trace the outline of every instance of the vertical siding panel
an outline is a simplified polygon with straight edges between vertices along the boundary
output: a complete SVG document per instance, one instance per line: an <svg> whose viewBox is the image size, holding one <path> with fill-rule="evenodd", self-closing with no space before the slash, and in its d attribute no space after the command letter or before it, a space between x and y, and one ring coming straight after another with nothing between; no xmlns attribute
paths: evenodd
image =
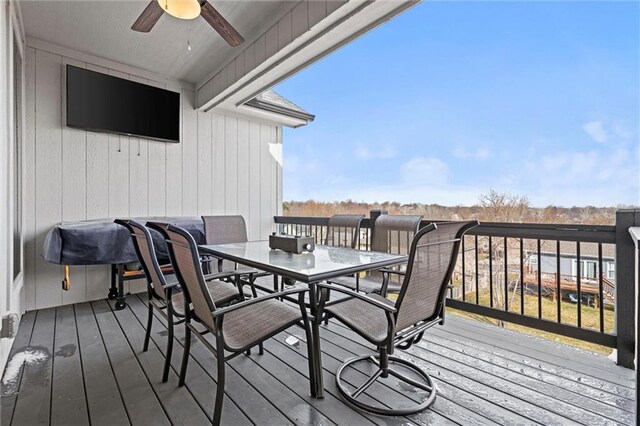
<svg viewBox="0 0 640 426"><path fill-rule="evenodd" d="M77 221L86 219L86 209L87 205L86 192L87 177L86 172L86 157L87 131L70 128L65 126L64 94L61 99L60 106L63 119L62 127L62 221ZM86 267L82 266L71 267L70 274L71 285L69 291L62 291L63 304L67 304L79 302L86 300L87 289L86 274ZM86 69L86 63L64 57L62 81L63 89L62 93L66 93L66 78L64 78L67 64Z"/></svg>
<svg viewBox="0 0 640 426"><path fill-rule="evenodd" d="M60 56L37 50L36 57L35 105L36 139L35 143L36 151L36 192L35 211L36 233L36 251L41 248L45 237L50 228L62 220L62 181L61 166L62 120L60 104L62 97L62 61ZM40 257L36 255L36 307L41 308L59 305L62 303L61 276L61 267L47 262Z"/></svg>
<svg viewBox="0 0 640 426"><path fill-rule="evenodd" d="M212 207L212 191L211 187L212 179L211 142L212 144L211 127L211 114L200 111L198 111L197 116L198 160L198 215L206 215L211 213Z"/></svg>
<svg viewBox="0 0 640 426"><path fill-rule="evenodd" d="M348 1L344 0L338 0L340 1L334 0L329 0L326 2L327 6L327 15L329 15L342 6Z"/></svg>
<svg viewBox="0 0 640 426"><path fill-rule="evenodd" d="M249 152L248 170L249 174L249 205L248 230L250 240L259 240L267 238L267 234L262 234L260 226L261 218L261 179L260 164L261 154L260 131L260 124L256 122L249 122L249 142L248 146Z"/></svg>
<svg viewBox="0 0 640 426"><path fill-rule="evenodd" d="M215 123L214 127L215 131L212 150L213 174L212 192L213 202L212 214L224 214L226 210L225 188L226 184L226 164L225 160L226 134L226 121L223 115L212 113L212 119Z"/></svg>
<svg viewBox="0 0 640 426"><path fill-rule="evenodd" d="M130 215L133 217L144 217L149 215L149 195L148 191L149 173L149 141L138 137L131 137L129 141L130 146L129 151L129 197ZM144 84L149 82L145 79L134 76L130 76L129 80Z"/></svg>
<svg viewBox="0 0 640 426"><path fill-rule="evenodd" d="M128 136L109 135L109 205L108 216L112 218L117 217L128 217L130 214L130 209L129 186L130 182L129 175L130 169L129 165L132 140ZM114 70L109 70L109 74L118 77L128 79L128 75ZM137 152L137 145L134 150Z"/></svg>
<svg viewBox="0 0 640 426"><path fill-rule="evenodd" d="M183 131L182 154L182 174L183 178L182 187L182 192L183 214L187 216L194 216L198 214L198 151L197 128L197 115L196 111L193 107L193 92L185 91L183 106Z"/></svg>
<svg viewBox="0 0 640 426"><path fill-rule="evenodd" d="M276 141L278 145L279 160L276 164L277 172L277 180L276 182L277 202L275 215L282 215L283 209L283 167L284 155L283 148L284 150L282 136L283 138L282 125L275 127L277 138L276 136Z"/></svg>
<svg viewBox="0 0 640 426"><path fill-rule="evenodd" d="M178 216L182 215L183 205L183 190L182 186L183 178L183 150L185 138L184 127L185 104L188 104L188 97L183 90L180 94L181 102L181 106L180 113L181 117L180 124L180 143L176 144L167 144L166 147L166 214L169 216Z"/></svg>
<svg viewBox="0 0 640 426"><path fill-rule="evenodd" d="M270 217L273 222L273 216L277 215L278 211L278 192L277 188L278 180L278 169L279 165L278 152L279 145L277 142L277 128L274 126L270 126L270 150L271 154L270 173L270 182L269 189L271 193Z"/></svg>
<svg viewBox="0 0 640 426"><path fill-rule="evenodd" d="M110 171L109 164L110 157L110 136L104 133L91 132L87 132L87 183L86 187L87 195L87 219L93 219L102 218L108 216L109 208L109 189ZM108 73L108 69L97 66L91 64L87 64L87 69L99 72Z"/></svg>
<svg viewBox="0 0 640 426"><path fill-rule="evenodd" d="M266 37L263 33L255 42L254 45L254 66L256 67L260 65L261 63L265 61L266 57Z"/></svg>
<svg viewBox="0 0 640 426"><path fill-rule="evenodd" d="M238 181L237 177L238 155L238 120L234 117L225 116L225 164L226 168L225 179L225 214L237 214L238 210Z"/></svg>
<svg viewBox="0 0 640 426"><path fill-rule="evenodd" d="M86 215L87 219L96 219L108 216L109 208L109 174L110 146L109 135L103 133L87 132L87 151L86 155L87 167L87 181L86 186L87 210ZM110 281L110 268L106 266L86 266L86 294L87 300L95 300L105 297ZM108 74L107 68L87 64L87 69Z"/></svg>
<svg viewBox="0 0 640 426"><path fill-rule="evenodd" d="M308 23L310 29L319 22L326 17L327 14L326 1L320 0L314 0L312 1L307 1L308 5L308 18L309 16Z"/></svg>
<svg viewBox="0 0 640 426"><path fill-rule="evenodd" d="M272 231L271 206L271 194L269 186L270 180L270 174L271 156L269 149L270 127L264 124L260 124L260 138L261 164L260 168L261 178L260 204L261 208L260 225L260 233L263 237L267 235Z"/></svg>
<svg viewBox="0 0 640 426"><path fill-rule="evenodd" d="M237 180L238 214L242 215L247 223L250 223L249 211L249 196L250 192L249 177L249 122L244 119L238 119L238 123L237 162Z"/></svg>
<svg viewBox="0 0 640 426"><path fill-rule="evenodd" d="M147 166L148 174L148 216L166 216L166 151L168 143L153 141L148 141L148 162ZM148 85L165 89L167 84L149 80Z"/></svg>
<svg viewBox="0 0 640 426"><path fill-rule="evenodd" d="M292 13L290 12L282 18L278 23L278 50L280 50L291 42L292 38Z"/></svg>
<svg viewBox="0 0 640 426"><path fill-rule="evenodd" d="M301 1L292 11L292 39L295 39L303 34L308 31L309 27L309 18L308 11L309 1Z"/></svg>
<svg viewBox="0 0 640 426"><path fill-rule="evenodd" d="M25 51L25 120L23 140L24 175L24 192L23 196L24 216L24 222L23 226L24 240L25 300L26 310L32 310L36 308L36 288L35 269L36 255L37 251L35 237L36 189L36 160L35 145L36 141L35 92L36 60L36 53L34 49L28 47Z"/></svg>
<svg viewBox="0 0 640 426"><path fill-rule="evenodd" d="M279 47L278 40L278 25L274 25L272 28L267 31L265 35L266 47L266 58L270 58L272 56L277 52Z"/></svg>
<svg viewBox="0 0 640 426"><path fill-rule="evenodd" d="M244 52L245 56L244 73L245 75L249 73L254 69L255 65L255 44L251 44L253 45L248 46Z"/></svg>

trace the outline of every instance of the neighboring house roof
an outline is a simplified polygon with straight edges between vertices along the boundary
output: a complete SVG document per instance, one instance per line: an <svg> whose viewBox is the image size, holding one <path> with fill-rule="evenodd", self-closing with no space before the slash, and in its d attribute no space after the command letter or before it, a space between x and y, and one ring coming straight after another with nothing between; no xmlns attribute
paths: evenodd
<svg viewBox="0 0 640 426"><path fill-rule="evenodd" d="M580 243L580 252L581 258L587 257L590 258L598 258L598 243ZM567 257L577 257L576 242L561 241L560 246L560 255ZM615 258L615 244L602 244L602 253L603 259L611 260ZM556 255L556 241L544 241L541 247L541 254ZM531 250L534 247L530 247Z"/></svg>
<svg viewBox="0 0 640 426"><path fill-rule="evenodd" d="M270 89L252 99L246 102L245 105L278 114L298 119L303 120L307 123L312 121L315 119L315 115L309 113L299 106L288 100Z"/></svg>

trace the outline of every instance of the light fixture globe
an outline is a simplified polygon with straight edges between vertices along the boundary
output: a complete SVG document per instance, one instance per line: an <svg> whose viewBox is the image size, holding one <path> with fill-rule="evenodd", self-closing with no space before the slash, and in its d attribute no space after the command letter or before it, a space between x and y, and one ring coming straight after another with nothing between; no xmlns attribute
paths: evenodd
<svg viewBox="0 0 640 426"><path fill-rule="evenodd" d="M201 7L198 0L157 0L159 4L165 12L177 18L186 20L193 19L199 16L201 12Z"/></svg>

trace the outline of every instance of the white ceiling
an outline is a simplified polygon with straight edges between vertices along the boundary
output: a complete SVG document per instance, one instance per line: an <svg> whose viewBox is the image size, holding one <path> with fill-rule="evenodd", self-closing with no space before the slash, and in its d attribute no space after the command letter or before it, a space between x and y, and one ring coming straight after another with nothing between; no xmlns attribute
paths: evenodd
<svg viewBox="0 0 640 426"><path fill-rule="evenodd" d="M21 0L20 4L27 36L181 80L193 83L199 83L219 66L231 59L248 43L273 23L273 18L286 12L296 2L282 1L224 1L210 0L212 5L244 36L246 43L233 49L200 17L190 21L180 20L167 14L163 15L150 33L139 33L129 29L150 0L112 1L86 0L82 1L32 0ZM192 51L187 51L187 41L190 37Z"/></svg>

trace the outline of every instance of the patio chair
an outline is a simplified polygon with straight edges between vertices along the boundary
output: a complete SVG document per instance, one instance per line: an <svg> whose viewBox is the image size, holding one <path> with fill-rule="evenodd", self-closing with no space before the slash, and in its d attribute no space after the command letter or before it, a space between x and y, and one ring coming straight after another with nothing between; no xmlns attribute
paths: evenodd
<svg viewBox="0 0 640 426"><path fill-rule="evenodd" d="M174 325L179 324L184 321L184 297L177 282L167 283L167 279L157 259L152 237L149 229L137 221L128 219L118 219L114 222L125 227L131 234L133 244L147 281L148 303L148 318L143 347L143 351L147 351L153 322L153 309L157 310L166 320L168 330L166 354L162 378L162 382L167 382L173 345ZM234 301L242 301L242 293L236 286L219 280L230 275L231 274L216 274L207 276L206 284L216 303L222 306Z"/></svg>
<svg viewBox="0 0 640 426"><path fill-rule="evenodd" d="M324 245L337 246L355 248L358 246L361 223L365 216L357 214L335 214L329 218L327 228L327 234L323 242Z"/></svg>
<svg viewBox="0 0 640 426"><path fill-rule="evenodd" d="M418 230L422 217L417 215L381 215L375 220L371 240L371 251L408 254L411 241ZM377 293L386 297L388 292L398 292L400 288L401 278L404 274L403 268L385 268L380 270L370 271L363 277L359 276L347 276L331 280L331 283L340 285L358 291L369 293ZM398 277L395 281L390 275Z"/></svg>
<svg viewBox="0 0 640 426"><path fill-rule="evenodd" d="M220 244L248 242L245 219L240 215L222 215L218 216L201 216L204 224L206 244ZM240 278L247 277L246 281L250 286L253 297L257 297L255 285L255 279L271 275L269 272L262 272L256 269L242 266L240 267L236 264L227 260L218 259L214 259L217 263L217 272L235 271Z"/></svg>
<svg viewBox="0 0 640 426"><path fill-rule="evenodd" d="M321 294L316 318L321 319L325 313L337 319L376 347L379 355L363 355L349 359L340 366L336 374L336 381L339 391L348 403L363 410L386 415L405 415L424 410L434 402L437 393L433 381L429 374L411 362L393 355L394 348L405 349L421 340L425 331L436 324L443 324L446 293L457 259L461 240L465 232L478 225L478 221L431 224L421 229L414 238L411 244L408 264L398 297L395 302L376 294L367 295L327 283L318 284ZM412 407L389 408L370 405L357 398L380 377L386 378L390 375L427 393L423 401ZM376 371L357 389L350 391L341 378L346 368L360 362L373 362ZM347 294L347 298L328 302L328 290ZM400 371L398 367L408 371L410 376Z"/></svg>
<svg viewBox="0 0 640 426"><path fill-rule="evenodd" d="M217 357L217 386L213 419L213 424L220 424L224 396L225 378L225 362L295 324L302 323L308 340L312 337L305 305L305 294L309 289L305 287L296 287L280 292L254 298L222 308L213 300L204 280L197 246L192 236L186 231L178 227L168 224L155 223L150 226L162 233L167 239L170 256L190 309L185 311L185 346L179 380L179 387L184 385L191 342L192 331L204 345ZM298 294L298 307L274 299L284 296ZM311 376L314 353L310 344L308 350L309 370ZM215 336L215 347L203 336L209 333ZM195 321L206 328L204 332L198 331L191 322ZM312 392L315 384L311 384ZM230 355L225 355L226 350Z"/></svg>

